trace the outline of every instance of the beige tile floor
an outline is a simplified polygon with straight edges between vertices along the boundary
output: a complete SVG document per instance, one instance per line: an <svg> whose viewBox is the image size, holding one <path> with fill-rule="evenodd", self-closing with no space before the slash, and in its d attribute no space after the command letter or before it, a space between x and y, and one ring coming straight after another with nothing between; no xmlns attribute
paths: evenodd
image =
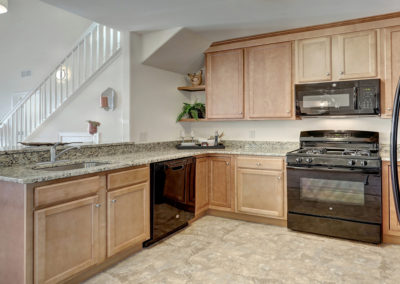
<svg viewBox="0 0 400 284"><path fill-rule="evenodd" d="M140 252L88 280L86 284L111 283L243 283L400 283L400 245L372 245L295 232L289 230L285 228L208 216L206 216L193 224L189 227L161 243Z"/></svg>

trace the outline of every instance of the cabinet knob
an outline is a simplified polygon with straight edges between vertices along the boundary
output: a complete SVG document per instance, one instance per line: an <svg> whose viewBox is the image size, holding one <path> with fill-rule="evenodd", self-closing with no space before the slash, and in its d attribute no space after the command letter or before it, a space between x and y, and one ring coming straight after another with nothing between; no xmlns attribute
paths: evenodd
<svg viewBox="0 0 400 284"><path fill-rule="evenodd" d="M330 73L328 72L327 71L326 76L330 76Z"/></svg>
<svg viewBox="0 0 400 284"><path fill-rule="evenodd" d="M343 75L344 73L344 71L342 71L341 70L340 75Z"/></svg>
<svg viewBox="0 0 400 284"><path fill-rule="evenodd" d="M287 110L287 113L291 113L291 111L289 110Z"/></svg>
<svg viewBox="0 0 400 284"><path fill-rule="evenodd" d="M101 207L101 204L95 204L96 209L97 208Z"/></svg>
<svg viewBox="0 0 400 284"><path fill-rule="evenodd" d="M281 178L281 176L277 176L277 179L280 180Z"/></svg>
<svg viewBox="0 0 400 284"><path fill-rule="evenodd" d="M392 109L390 108L386 108L387 111L392 111Z"/></svg>
<svg viewBox="0 0 400 284"><path fill-rule="evenodd" d="M226 162L226 164L228 167L230 163L228 162Z"/></svg>
<svg viewBox="0 0 400 284"><path fill-rule="evenodd" d="M256 163L257 166L261 166L261 163L259 162Z"/></svg>
<svg viewBox="0 0 400 284"><path fill-rule="evenodd" d="M240 114L243 114L243 112L240 112Z"/></svg>
<svg viewBox="0 0 400 284"><path fill-rule="evenodd" d="M115 203L116 201L116 199L111 200L112 203Z"/></svg>

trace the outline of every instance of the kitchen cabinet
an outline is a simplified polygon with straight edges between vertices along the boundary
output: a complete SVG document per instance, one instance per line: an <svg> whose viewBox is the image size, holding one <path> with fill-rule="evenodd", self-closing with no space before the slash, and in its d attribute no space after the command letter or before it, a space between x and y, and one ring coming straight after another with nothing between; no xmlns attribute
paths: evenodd
<svg viewBox="0 0 400 284"><path fill-rule="evenodd" d="M149 182L139 184L121 188L107 193L107 256L109 257L124 250L129 247L143 243L146 240L150 238L150 197Z"/></svg>
<svg viewBox="0 0 400 284"><path fill-rule="evenodd" d="M331 81L369 78L378 76L377 35L377 30L368 30L366 31L361 31L307 39L300 39L296 41L296 81L300 83L322 81Z"/></svg>
<svg viewBox="0 0 400 284"><path fill-rule="evenodd" d="M382 169L382 219L383 242L395 243L400 244L400 224L398 221L394 202L391 181L390 166L390 162L383 162Z"/></svg>
<svg viewBox="0 0 400 284"><path fill-rule="evenodd" d="M233 211L233 206L234 202L231 199L235 197L232 193L232 175L231 156L212 156L209 158L210 174L210 189L209 193L210 203L209 208L227 211Z"/></svg>
<svg viewBox="0 0 400 284"><path fill-rule="evenodd" d="M367 30L369 31L364 31L342 34L333 36L333 49L334 53L333 56L335 64L333 69L334 75L339 80L357 79L360 78L377 77L377 34L376 30Z"/></svg>
<svg viewBox="0 0 400 284"><path fill-rule="evenodd" d="M100 238L99 221L99 197L97 195L84 198L38 210L34 212L34 271L35 283L58 283L79 272L98 263L99 255L99 242Z"/></svg>
<svg viewBox="0 0 400 284"><path fill-rule="evenodd" d="M279 118L289 118L294 117L293 111L292 86L292 65L291 61L292 55L292 46L291 42L278 43L246 48L245 51L245 79L246 119Z"/></svg>
<svg viewBox="0 0 400 284"><path fill-rule="evenodd" d="M206 114L207 118L239 119L244 117L243 102L244 98L243 91L243 49L238 49L206 54Z"/></svg>
<svg viewBox="0 0 400 284"><path fill-rule="evenodd" d="M196 216L200 214L208 209L209 201L209 161L207 157L201 158L196 158L196 167L195 190L195 214Z"/></svg>
<svg viewBox="0 0 400 284"><path fill-rule="evenodd" d="M246 214L279 219L286 219L286 197L284 168L284 162L282 158L270 159L272 158L252 157L237 157L237 169L236 173L237 179L237 212Z"/></svg>
<svg viewBox="0 0 400 284"><path fill-rule="evenodd" d="M385 52L385 72L386 76L385 81L385 88L382 99L382 107L381 112L383 117L387 117L390 118L392 114L394 96L400 75L400 53L398 52L400 49L400 26L393 27L384 29Z"/></svg>
<svg viewBox="0 0 400 284"><path fill-rule="evenodd" d="M296 64L297 82L301 83L306 82L329 81L332 79L332 75L331 64L332 60L331 55L331 39L330 35L325 37L322 37L306 39L296 40Z"/></svg>

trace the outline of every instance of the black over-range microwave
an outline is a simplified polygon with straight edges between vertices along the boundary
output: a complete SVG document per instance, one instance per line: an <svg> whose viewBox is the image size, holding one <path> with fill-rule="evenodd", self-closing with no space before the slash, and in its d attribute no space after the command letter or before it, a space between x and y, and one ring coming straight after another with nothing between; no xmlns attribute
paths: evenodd
<svg viewBox="0 0 400 284"><path fill-rule="evenodd" d="M295 84L296 115L301 116L324 116L373 115L380 115L380 79L369 79L367 80L360 80L303 84Z"/></svg>

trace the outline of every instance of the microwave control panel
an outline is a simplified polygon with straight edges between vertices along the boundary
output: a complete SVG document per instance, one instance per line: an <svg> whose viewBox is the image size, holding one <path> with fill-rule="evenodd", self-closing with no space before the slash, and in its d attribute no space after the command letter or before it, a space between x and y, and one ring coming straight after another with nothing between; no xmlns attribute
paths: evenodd
<svg viewBox="0 0 400 284"><path fill-rule="evenodd" d="M373 109L378 108L377 94L377 90L378 91L376 87L360 87L358 99L358 107L360 110L365 109Z"/></svg>

